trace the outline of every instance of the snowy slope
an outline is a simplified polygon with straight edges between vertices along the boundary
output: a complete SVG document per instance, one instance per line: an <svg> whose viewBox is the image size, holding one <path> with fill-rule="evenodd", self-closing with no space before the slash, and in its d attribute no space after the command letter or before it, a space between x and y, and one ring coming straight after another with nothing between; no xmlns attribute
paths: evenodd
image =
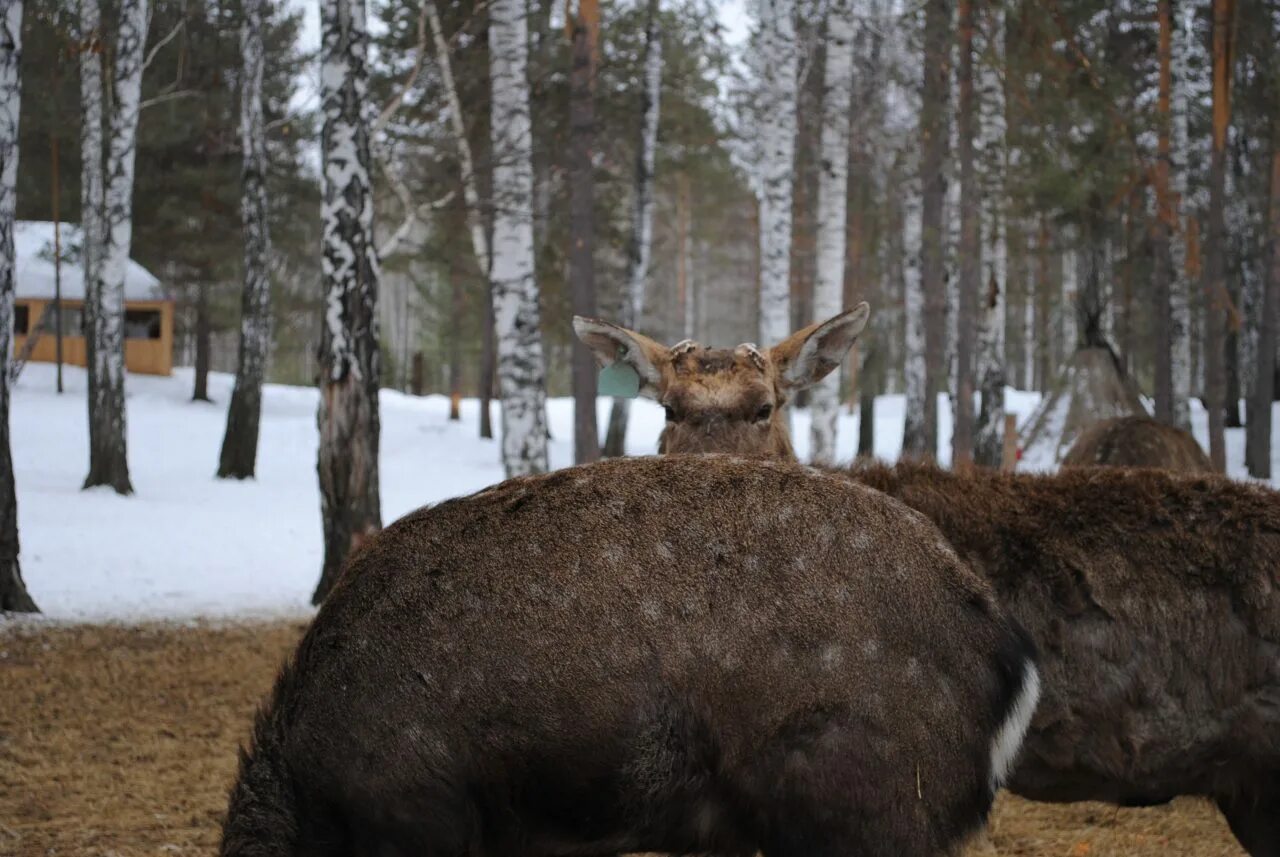
<svg viewBox="0 0 1280 857"><path fill-rule="evenodd" d="M51 365L28 364L13 396L12 426L23 571L31 593L48 617L92 620L175 619L304 613L321 565L321 530L316 473L315 390L267 385L257 479L242 483L214 479L232 378L211 375L209 391L218 404L190 403L191 371L181 369L172 379L133 375L127 379L129 456L135 496L122 499L107 489L79 490L88 465L84 370L66 369L67 393L55 395ZM465 400L460 424L447 421L447 399L437 396L419 398L383 391L381 471L384 522L422 505L477 490L502 479L497 442L478 439L478 402ZM885 395L876 406L877 455L892 461L900 450L903 397ZM663 422L660 408L643 399L635 405L627 446L632 454L652 454ZM549 402L552 466L571 463L572 401L558 398ZM857 440L857 417L841 414L840 457L851 459ZM800 412L794 418L797 451L803 458L808 451L808 417ZM1010 407L1025 418L1037 402L1036 395L1010 391ZM950 413L942 397L940 459L949 460ZM1233 471L1240 471L1242 432L1233 432L1229 442ZM607 420L608 401L600 401L601 425ZM1197 415L1203 440L1204 414Z"/></svg>

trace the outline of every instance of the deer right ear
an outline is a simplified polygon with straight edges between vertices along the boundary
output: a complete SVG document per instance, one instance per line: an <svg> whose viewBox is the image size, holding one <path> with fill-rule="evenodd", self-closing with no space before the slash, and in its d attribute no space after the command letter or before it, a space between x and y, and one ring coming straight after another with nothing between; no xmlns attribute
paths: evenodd
<svg viewBox="0 0 1280 857"><path fill-rule="evenodd" d="M606 367L620 361L635 370L640 380L640 394L652 398L658 397L662 379L662 367L671 359L668 349L643 335L603 320L574 316L573 321L574 330L579 339L590 348L601 368Z"/></svg>
<svg viewBox="0 0 1280 857"><path fill-rule="evenodd" d="M864 301L856 307L828 320L816 323L793 334L787 339L770 349L771 360L778 370L780 380L787 389L804 389L819 382L842 362L866 324L870 313L869 305Z"/></svg>

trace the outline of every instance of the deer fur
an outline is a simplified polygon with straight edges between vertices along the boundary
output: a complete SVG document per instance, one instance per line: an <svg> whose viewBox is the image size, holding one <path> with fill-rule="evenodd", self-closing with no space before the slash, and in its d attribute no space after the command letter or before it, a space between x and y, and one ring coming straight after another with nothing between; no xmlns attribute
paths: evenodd
<svg viewBox="0 0 1280 857"><path fill-rule="evenodd" d="M259 716L230 798L221 847L223 857L356 855L450 857L517 854L568 857L649 851L782 857L948 855L982 820L1015 755L1039 694L1033 647L998 605L990 586L965 567L931 524L884 494L792 463L678 455L670 458L617 459L506 483L408 515L373 537L360 549L314 620Z"/></svg>
<svg viewBox="0 0 1280 857"><path fill-rule="evenodd" d="M1110 466L1160 468L1188 472L1215 473L1210 460L1193 436L1188 432L1144 416L1128 416L1097 422L1085 429L1074 442L1062 462L1062 467Z"/></svg>
<svg viewBox="0 0 1280 857"><path fill-rule="evenodd" d="M839 366L865 326L871 309L865 302L831 319L811 325L765 351L748 342L733 348L707 348L689 339L668 348L645 336L605 321L574 316L575 333L593 352L599 364L606 367L620 361L634 369L641 380L640 393L659 402L665 409L666 423L659 440L659 453L698 453L729 449L743 455L794 458L784 406L795 392L814 385Z"/></svg>
<svg viewBox="0 0 1280 857"><path fill-rule="evenodd" d="M855 479L906 503L936 523L961 557L995 586L999 599L1033 636L1042 654L1044 693L1009 788L1028 798L1052 801L1101 800L1124 805L1157 804L1179 795L1204 795L1216 801L1243 846L1255 857L1280 854L1280 492L1219 477L1137 469L1089 468L1038 475L975 471L960 475L927 464L857 466Z"/></svg>
<svg viewBox="0 0 1280 857"><path fill-rule="evenodd" d="M1253 857L1280 857L1280 492L1211 475L1122 468L1068 468L1055 475L1007 474L981 470L952 473L927 464L900 463L895 467L862 464L841 473L906 503L936 524L965 561L994 585L1003 605L1028 629L1041 654L1045 693L1008 788L1024 797L1048 801L1098 800L1123 805L1159 804L1180 795L1207 796L1217 803L1240 842ZM729 453L750 451L725 444L707 451Z"/></svg>

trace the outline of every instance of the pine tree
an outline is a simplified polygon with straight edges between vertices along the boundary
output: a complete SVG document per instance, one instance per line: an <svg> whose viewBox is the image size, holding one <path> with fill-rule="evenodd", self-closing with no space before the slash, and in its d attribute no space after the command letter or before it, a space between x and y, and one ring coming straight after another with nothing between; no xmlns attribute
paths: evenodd
<svg viewBox="0 0 1280 857"><path fill-rule="evenodd" d="M320 140L324 182L322 210L325 308L319 356L320 388L318 469L325 543L324 565L312 602L319 604L333 587L350 552L381 526L378 459L380 362L377 313L379 266L373 232L373 196L369 170L371 158L367 111L367 33L365 0L323 0L321 8L321 102L324 119Z"/></svg>
<svg viewBox="0 0 1280 857"><path fill-rule="evenodd" d="M978 289L982 271L981 214L981 195L974 148L978 131L978 106L974 88L974 58L975 0L959 0L957 25L959 56L956 71L957 101L956 131L957 147L956 158L959 174L959 211L958 276L953 318L955 322L954 419L952 444L953 466L963 466L972 462L973 446L974 356L978 323Z"/></svg>
<svg viewBox="0 0 1280 857"><path fill-rule="evenodd" d="M599 52L600 14L598 0L578 0L571 22L572 58L570 105L570 220L569 283L573 313L590 318L596 316L596 293L594 256L595 206L594 158L596 69ZM597 460L600 454L596 416L596 382L594 357L584 343L576 342L571 346L572 384L575 405L574 442L575 464Z"/></svg>

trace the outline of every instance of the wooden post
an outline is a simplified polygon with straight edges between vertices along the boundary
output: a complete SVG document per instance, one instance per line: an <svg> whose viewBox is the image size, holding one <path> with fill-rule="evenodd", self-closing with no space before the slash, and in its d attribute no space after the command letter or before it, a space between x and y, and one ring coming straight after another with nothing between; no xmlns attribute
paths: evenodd
<svg viewBox="0 0 1280 857"><path fill-rule="evenodd" d="M1006 412L1004 416L1004 427L1001 466L1002 471L1011 472L1017 467L1018 455L1017 416Z"/></svg>
<svg viewBox="0 0 1280 857"><path fill-rule="evenodd" d="M423 395L425 370L424 357L422 351L415 351L412 357L411 372L411 391L413 395L418 396Z"/></svg>
<svg viewBox="0 0 1280 857"><path fill-rule="evenodd" d="M59 170L59 149L57 135L51 132L50 137L52 168L52 198L51 203L54 232L54 290L53 313L55 332L56 376L56 392L60 394L64 392L63 379L63 335L61 289L61 254L59 197L60 193Z"/></svg>

